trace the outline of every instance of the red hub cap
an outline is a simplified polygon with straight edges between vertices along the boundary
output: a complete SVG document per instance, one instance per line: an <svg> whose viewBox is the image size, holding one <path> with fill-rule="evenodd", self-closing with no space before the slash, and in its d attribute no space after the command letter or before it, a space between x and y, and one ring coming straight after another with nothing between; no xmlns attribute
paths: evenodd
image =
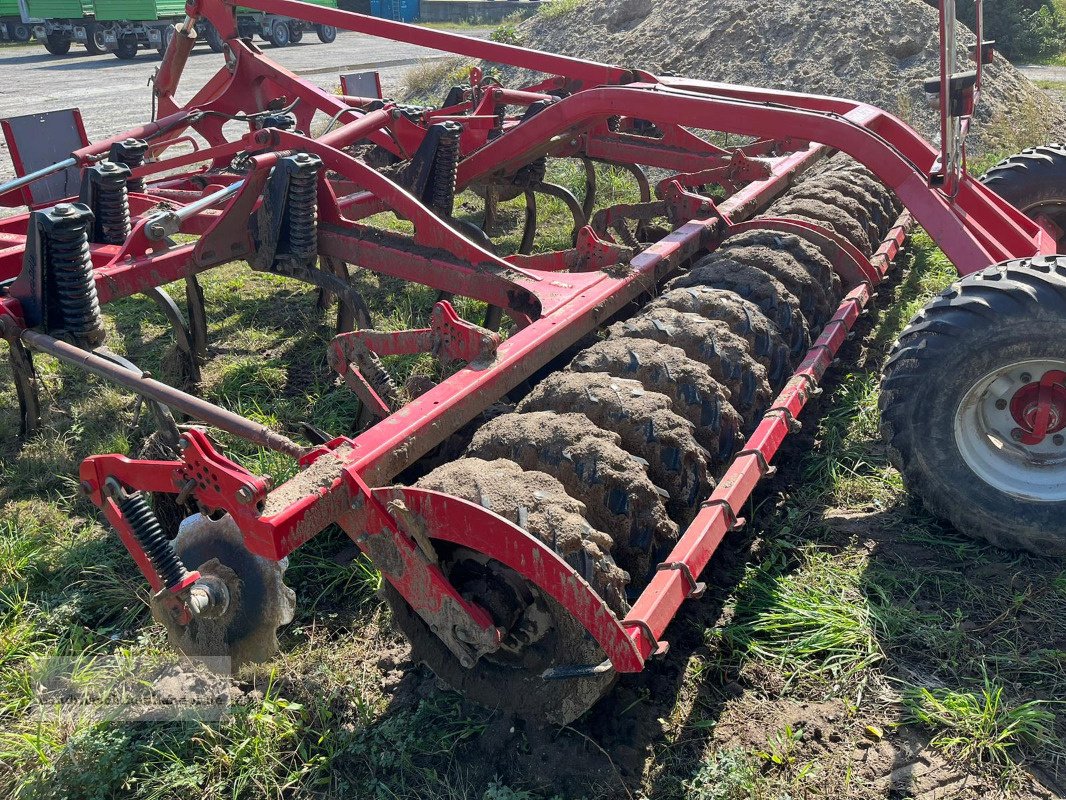
<svg viewBox="0 0 1066 800"><path fill-rule="evenodd" d="M1066 371L1047 371L1039 381L1029 383L1018 390L1010 401L1010 412L1019 426L1013 433L1015 439L1023 444L1030 445L1040 444L1046 436L1058 433L1066 427Z"/></svg>

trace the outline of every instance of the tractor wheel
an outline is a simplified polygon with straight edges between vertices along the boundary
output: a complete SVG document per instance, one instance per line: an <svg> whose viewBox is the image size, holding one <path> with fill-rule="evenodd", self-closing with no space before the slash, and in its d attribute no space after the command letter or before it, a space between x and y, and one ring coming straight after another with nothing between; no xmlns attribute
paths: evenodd
<svg viewBox="0 0 1066 800"><path fill-rule="evenodd" d="M987 186L1031 218L1045 217L1055 224L1063 233L1058 240L1058 253L1066 253L1066 142L1027 149L1002 161L987 172L981 179Z"/></svg>
<svg viewBox="0 0 1066 800"><path fill-rule="evenodd" d="M919 313L900 337L885 368L881 399L882 427L891 460L926 506L963 532L1004 547L1024 549L1042 555L1066 555L1066 353L1066 258L1053 256L1006 262L957 281Z"/></svg>
<svg viewBox="0 0 1066 800"><path fill-rule="evenodd" d="M86 27L86 36L85 49L91 55L100 55L106 53L107 49L104 42L104 32L103 28L96 24L91 24Z"/></svg>
<svg viewBox="0 0 1066 800"><path fill-rule="evenodd" d="M44 42L44 46L49 53L53 55L64 55L70 52L71 44L71 38L58 34L48 34Z"/></svg>
<svg viewBox="0 0 1066 800"><path fill-rule="evenodd" d="M268 39L273 46L279 48L288 46L291 41L289 24L282 20L275 20L272 24L269 32Z"/></svg>
<svg viewBox="0 0 1066 800"><path fill-rule="evenodd" d="M222 53L224 48L224 42L220 34L213 24L206 22L204 28L203 38L213 53Z"/></svg>
<svg viewBox="0 0 1066 800"><path fill-rule="evenodd" d="M317 35L320 41L327 44L332 43L337 38L337 31L336 27L329 25L324 25L320 24L315 26Z"/></svg>
<svg viewBox="0 0 1066 800"><path fill-rule="evenodd" d="M127 34L119 37L116 48L114 52L115 56L121 60L131 60L137 57L138 45L137 37L132 34Z"/></svg>
<svg viewBox="0 0 1066 800"><path fill-rule="evenodd" d="M177 32L175 26L169 25L162 28L160 43L157 49L160 56L164 56L168 48L175 37Z"/></svg>
<svg viewBox="0 0 1066 800"><path fill-rule="evenodd" d="M290 23L289 26L290 43L295 44L299 43L302 40L304 31L297 23Z"/></svg>
<svg viewBox="0 0 1066 800"><path fill-rule="evenodd" d="M8 26L9 33L13 41L20 43L24 43L30 41L32 34L30 26L24 23L9 23Z"/></svg>

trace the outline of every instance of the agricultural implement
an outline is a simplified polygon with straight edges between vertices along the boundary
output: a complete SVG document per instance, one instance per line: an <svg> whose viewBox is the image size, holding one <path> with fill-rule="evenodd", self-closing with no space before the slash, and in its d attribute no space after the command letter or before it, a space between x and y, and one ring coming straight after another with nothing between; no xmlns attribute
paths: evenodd
<svg viewBox="0 0 1066 800"><path fill-rule="evenodd" d="M702 594L701 574L724 537L743 524L743 509L895 258L914 224L923 226L962 276L908 327L885 372L884 417L892 455L922 498L964 530L1008 544L1061 551L1066 540L1066 358L1066 264L1056 257L1064 197L1041 183L1041 163L1060 169L1066 154L1049 147L1005 161L990 177L1023 212L966 172L964 143L991 44L958 53L953 3L941 9L943 72L925 87L940 98L943 133L939 150L888 113L859 102L653 75L286 0L241 0L259 11L440 49L541 74L540 81L515 89L477 68L436 107L324 92L272 63L239 32L230 2L190 1L154 83L155 120L45 165L18 163L20 178L1 187L0 201L30 212L0 221L0 325L11 351L24 435L32 435L41 414L32 361L40 353L112 381L142 397L158 421L154 459L98 454L82 463L80 488L104 513L152 587L152 610L184 653L244 662L270 657L294 603L282 575L288 555L332 524L343 528L384 577L383 592L416 657L475 700L561 723L576 718L606 691L616 674L638 672L666 648L667 627L684 602ZM199 274L234 261L306 282L339 309L327 363L361 400L362 420L350 431L272 430L194 395L208 334ZM185 390L161 383L108 350L101 306L141 292L153 298L170 318L184 366ZM426 329L381 332L349 275L349 265L440 291ZM209 22L224 39L224 65L184 106L173 97L202 22ZM278 486L219 452L217 430L293 458L296 475ZM450 368L436 385L400 388L388 373L388 356L430 353ZM572 240L562 249L538 244L538 197L560 200L573 218ZM640 201L602 206L595 190L601 163L631 175ZM517 251L501 255L494 240L501 204L524 200L524 223ZM587 176L584 194L550 183L547 167L555 159L575 159ZM455 194L468 189L485 200L481 225L456 217ZM467 320L456 312L455 296L482 302L485 314ZM183 279L186 313L162 288Z"/></svg>

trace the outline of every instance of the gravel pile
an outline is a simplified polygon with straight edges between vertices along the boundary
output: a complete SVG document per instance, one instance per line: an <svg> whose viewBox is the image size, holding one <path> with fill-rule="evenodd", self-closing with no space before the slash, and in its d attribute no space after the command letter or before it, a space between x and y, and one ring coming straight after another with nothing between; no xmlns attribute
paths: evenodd
<svg viewBox="0 0 1066 800"><path fill-rule="evenodd" d="M920 80L939 74L938 13L920 0L795 0L758 4L745 0L588 0L565 13L535 16L517 28L524 46L665 74L854 98L877 105L903 117L934 142L938 138L938 113L927 106ZM1066 135L1066 111L999 56L988 71L971 144L973 152L1014 151ZM965 32L967 48L975 39Z"/></svg>

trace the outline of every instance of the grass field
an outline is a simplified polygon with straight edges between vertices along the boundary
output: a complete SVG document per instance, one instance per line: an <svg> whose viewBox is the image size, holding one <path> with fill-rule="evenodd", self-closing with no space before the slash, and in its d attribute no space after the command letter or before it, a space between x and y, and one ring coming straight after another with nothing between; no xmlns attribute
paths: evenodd
<svg viewBox="0 0 1066 800"><path fill-rule="evenodd" d="M338 530L328 530L293 556L286 579L298 594L297 618L281 632L282 653L269 664L242 672L230 686L230 709L218 720L129 721L121 711L142 701L128 691L147 675L180 675L146 606L146 588L116 537L75 487L79 460L95 452L135 452L151 429L133 397L46 358L37 358L46 410L44 430L20 447L15 437L18 409L3 347L0 353L0 796L16 798L460 798L502 800L562 797L610 798L1055 797L1064 783L1066 748L1066 566L973 543L915 507L886 459L877 432L878 373L893 338L924 301L952 280L952 268L921 233L835 368L773 482L756 496L747 527L725 546L706 574L711 587L703 601L689 604L671 629L672 652L640 676L626 679L585 718L563 729L538 730L500 712L469 705L411 662L375 592L381 579ZM305 419L332 433L349 433L359 407L328 370L324 356L333 328L307 286L234 264L204 275L213 347L200 392L206 398L287 432ZM155 304L136 296L106 307L110 347L156 375L169 375L171 340ZM435 292L360 272L356 274L379 328L423 325ZM283 480L294 467L280 458L222 436L227 451L251 469ZM557 207L547 206L541 244L555 247L568 236ZM605 203L627 201L633 190L623 175L604 171ZM402 375L439 376L432 361L419 357L390 364ZM503 250L517 246L519 210L505 209ZM555 180L580 187L576 169L553 165ZM462 196L460 213L478 216L477 199ZM69 701L81 695L99 701L94 707Z"/></svg>

